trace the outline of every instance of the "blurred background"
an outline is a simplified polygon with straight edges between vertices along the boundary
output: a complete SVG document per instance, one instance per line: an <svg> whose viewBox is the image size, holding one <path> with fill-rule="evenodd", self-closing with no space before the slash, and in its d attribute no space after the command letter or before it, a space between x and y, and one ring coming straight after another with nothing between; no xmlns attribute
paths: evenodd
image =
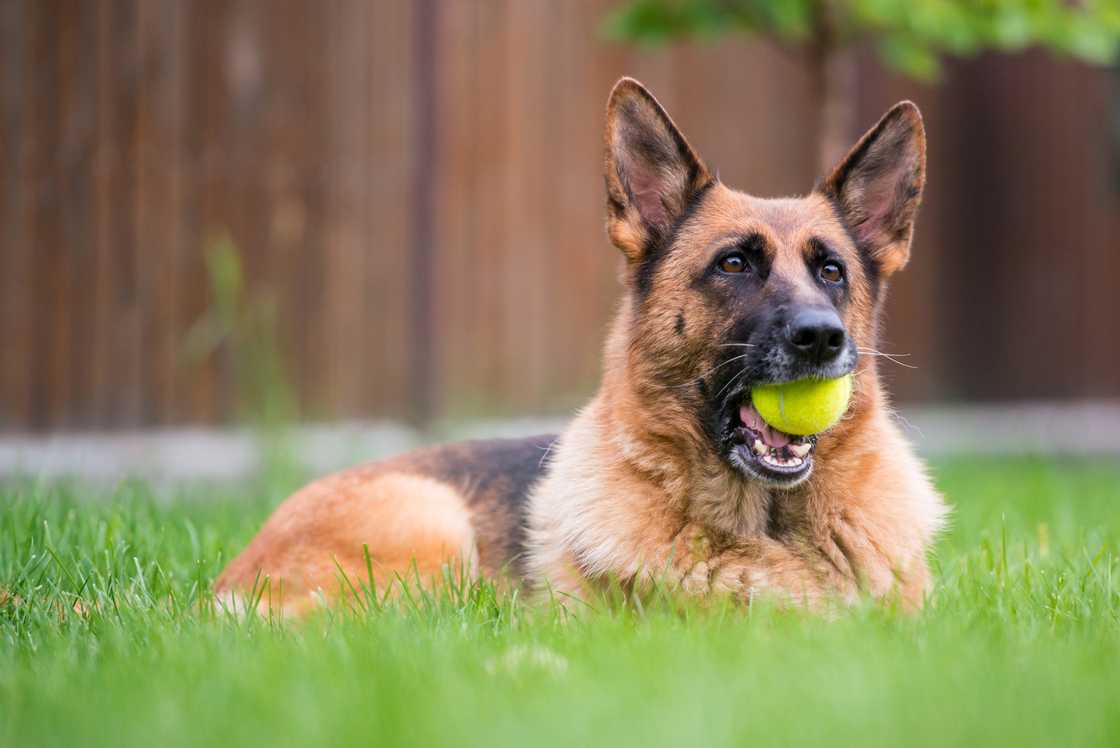
<svg viewBox="0 0 1120 748"><path fill-rule="evenodd" d="M0 431L11 433L133 429L266 419L429 422L520 414L564 415L595 389L606 324L618 299L618 254L604 238L601 141L605 98L619 75L636 76L652 89L724 182L763 196L809 191L834 137L852 141L898 99L913 98L925 114L929 140L929 181L911 264L892 286L882 351L909 355L883 369L902 404L1115 402L1120 394L1120 74L1115 64L1116 4L972 3L980 22L952 2L648 2L525 0L236 0L0 1Z"/></svg>

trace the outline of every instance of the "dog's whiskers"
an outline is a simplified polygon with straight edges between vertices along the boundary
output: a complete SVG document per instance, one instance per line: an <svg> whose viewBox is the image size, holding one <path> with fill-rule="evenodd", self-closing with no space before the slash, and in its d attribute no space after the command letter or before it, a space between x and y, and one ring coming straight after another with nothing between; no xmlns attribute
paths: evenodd
<svg viewBox="0 0 1120 748"><path fill-rule="evenodd" d="M678 384L659 386L663 390L687 388L692 387L695 381L701 380L723 367L727 365L748 357L749 354L741 354L721 363L705 372L691 379L687 382Z"/></svg>
<svg viewBox="0 0 1120 748"><path fill-rule="evenodd" d="M746 353L733 357L702 374L696 378L702 378L706 377L725 366L731 363L747 358L750 355L747 353Z"/></svg>
<svg viewBox="0 0 1120 748"><path fill-rule="evenodd" d="M886 353L873 348L857 346L857 351L873 354L889 355L899 357L908 357L913 354L907 353Z"/></svg>
<svg viewBox="0 0 1120 748"><path fill-rule="evenodd" d="M748 371L747 369L743 369L730 380L716 395L715 400L718 401L723 394L727 390L738 381L745 377Z"/></svg>
<svg viewBox="0 0 1120 748"><path fill-rule="evenodd" d="M538 468L543 468L545 463L551 454L554 447L559 439L559 436L549 442L549 444L545 447L537 447L543 451L543 453L538 463Z"/></svg>
<svg viewBox="0 0 1120 748"><path fill-rule="evenodd" d="M908 357L912 354L906 353L887 353L868 348L857 347L857 350L860 355L865 355L885 358L887 360L901 367L911 369L917 369L917 366L898 360L900 358Z"/></svg>

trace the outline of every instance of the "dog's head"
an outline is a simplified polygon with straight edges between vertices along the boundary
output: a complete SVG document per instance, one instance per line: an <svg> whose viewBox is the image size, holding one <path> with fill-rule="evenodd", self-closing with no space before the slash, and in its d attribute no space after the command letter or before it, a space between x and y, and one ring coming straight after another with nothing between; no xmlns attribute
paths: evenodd
<svg viewBox="0 0 1120 748"><path fill-rule="evenodd" d="M812 377L833 378L856 371L861 354L875 346L877 320L887 278L906 264L924 179L925 143L920 113L909 101L897 105L863 136L839 165L805 198L761 199L730 189L714 178L654 97L636 81L624 79L613 89L608 106L606 136L606 179L610 238L627 259L627 375L653 407L691 419L690 429L701 435L729 468L770 485L790 487L804 480L812 469L816 436L792 437L767 426L750 404L751 387Z"/></svg>

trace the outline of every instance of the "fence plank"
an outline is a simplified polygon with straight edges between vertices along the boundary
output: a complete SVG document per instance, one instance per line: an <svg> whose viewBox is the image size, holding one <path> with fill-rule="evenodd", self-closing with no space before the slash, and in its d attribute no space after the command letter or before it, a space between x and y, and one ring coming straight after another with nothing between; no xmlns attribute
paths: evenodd
<svg viewBox="0 0 1120 748"><path fill-rule="evenodd" d="M439 370L444 412L458 415L487 409L486 393L508 388L507 357L502 355L504 308L502 270L507 257L511 219L509 161L501 159L515 135L508 129L506 88L510 73L508 41L513 34L510 6L504 3L451 3L443 4L440 32L441 65L439 135L440 165L438 227L438 267L435 306L439 332ZM522 282L533 289L534 280L526 275Z"/></svg>
<svg viewBox="0 0 1120 748"><path fill-rule="evenodd" d="M32 100L35 67L31 62L31 52L36 46L35 32L44 33L43 25L34 23L34 1L18 0L0 5L0 46L4 51L5 63L0 71L0 170L5 175L0 212L0 226L2 269L0 273L0 337L4 346L4 355L0 357L0 429L33 425L35 421L32 405L35 373L34 323L37 315L32 284L35 269L33 211L37 189L34 108L26 103Z"/></svg>
<svg viewBox="0 0 1120 748"><path fill-rule="evenodd" d="M328 5L325 76L327 140L324 163L324 295L322 325L323 354L320 404L332 415L359 412L367 376L356 363L365 359L368 341L362 330L365 312L363 305L367 253L362 241L372 232L365 207L369 192L370 175L367 168L370 160L367 135L370 128L370 52L367 35L372 16L371 5L360 2L338 2Z"/></svg>
<svg viewBox="0 0 1120 748"><path fill-rule="evenodd" d="M370 233L363 238L366 265L363 324L351 334L364 336L368 344L364 358L353 362L362 369L366 399L360 415L379 414L398 417L408 413L409 393L408 248L411 244L411 196L408 188L413 168L413 117L411 67L414 17L410 3L374 3L368 37L370 48L369 112L368 161L362 168L370 178L370 189L364 208L369 215Z"/></svg>
<svg viewBox="0 0 1120 748"><path fill-rule="evenodd" d="M63 177L61 158L64 120L72 93L73 80L66 80L76 35L74 16L66 13L62 3L37 3L32 55L34 75L32 93L35 110L34 120L37 173L32 194L34 222L35 271L33 288L37 308L33 359L36 363L34 405L36 422L44 426L58 428L68 426L67 410L70 404L72 331L70 321L72 312L74 277L63 225L58 216L68 207L63 204L69 194ZM66 15L64 20L54 21L60 15Z"/></svg>
<svg viewBox="0 0 1120 748"><path fill-rule="evenodd" d="M187 82L186 57L186 8L175 0L138 3L139 62L136 170L137 202L135 215L137 251L147 279L144 342L147 389L143 413L144 423L166 423L173 420L177 407L181 343L184 333L175 300L179 291L179 269L184 253L182 226L183 171L184 103Z"/></svg>

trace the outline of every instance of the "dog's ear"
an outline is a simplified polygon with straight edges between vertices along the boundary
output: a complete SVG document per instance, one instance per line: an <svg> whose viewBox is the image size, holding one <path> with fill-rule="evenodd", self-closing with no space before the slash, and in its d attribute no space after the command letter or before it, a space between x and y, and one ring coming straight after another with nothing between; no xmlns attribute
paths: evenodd
<svg viewBox="0 0 1120 748"><path fill-rule="evenodd" d="M665 111L645 88L633 79L623 78L615 85L608 102L605 138L608 229L611 240L631 260L637 260L651 243L666 237L695 194L711 181L707 170Z"/></svg>
<svg viewBox="0 0 1120 748"><path fill-rule="evenodd" d="M909 259L914 220L920 203L925 177L925 134L920 112L912 102L905 101L896 105L872 128L864 135L822 185L821 191L834 201L862 251L868 253L884 277L904 267Z"/></svg>

